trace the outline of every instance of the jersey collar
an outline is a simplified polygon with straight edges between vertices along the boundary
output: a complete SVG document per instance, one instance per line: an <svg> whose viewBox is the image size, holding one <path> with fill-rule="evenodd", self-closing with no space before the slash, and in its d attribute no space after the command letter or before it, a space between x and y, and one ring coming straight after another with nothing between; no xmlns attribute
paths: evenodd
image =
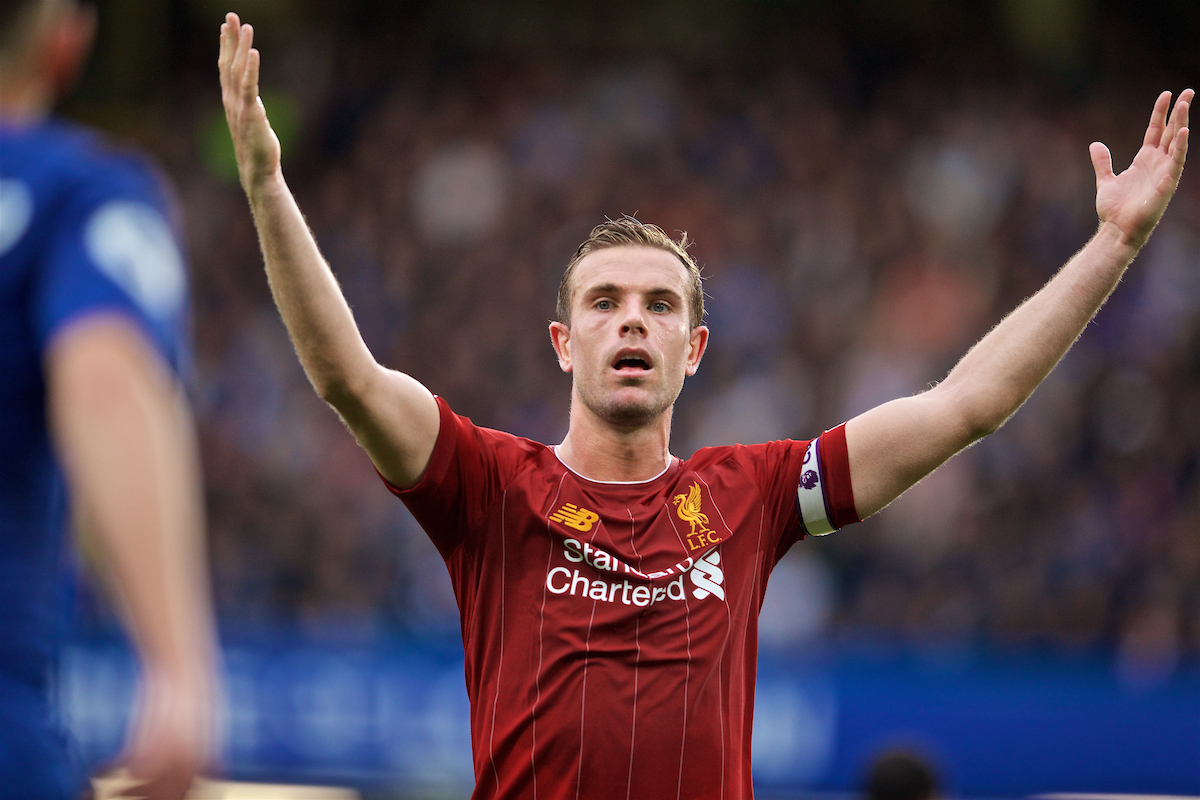
<svg viewBox="0 0 1200 800"><path fill-rule="evenodd" d="M606 481L594 479L584 475L571 468L559 455L559 447L562 445L554 445L552 449L555 456L565 468L573 474L582 479L593 483L607 485L643 485L648 484L659 479L674 467L681 460L672 454L669 461L661 472L648 479L636 481Z"/></svg>

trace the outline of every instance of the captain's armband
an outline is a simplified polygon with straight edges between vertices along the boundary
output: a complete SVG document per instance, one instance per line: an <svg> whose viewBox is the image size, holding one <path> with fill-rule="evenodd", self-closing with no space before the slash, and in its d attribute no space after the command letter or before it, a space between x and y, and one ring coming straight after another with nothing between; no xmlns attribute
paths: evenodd
<svg viewBox="0 0 1200 800"><path fill-rule="evenodd" d="M806 535L819 536L827 535L837 530L831 521L831 516L825 491L826 485L820 461L819 439L815 439L810 442L804 456L803 465L797 490L797 511Z"/></svg>

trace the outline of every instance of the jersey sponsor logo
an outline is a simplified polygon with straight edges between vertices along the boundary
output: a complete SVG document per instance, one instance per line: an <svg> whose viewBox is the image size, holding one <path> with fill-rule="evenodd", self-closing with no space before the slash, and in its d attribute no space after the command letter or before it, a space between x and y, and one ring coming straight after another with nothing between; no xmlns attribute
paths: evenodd
<svg viewBox="0 0 1200 800"><path fill-rule="evenodd" d="M581 542L575 539L567 539L564 543L564 556L570 562L576 563L583 562L599 571L619 571L642 578L650 577L599 547L595 547L587 542Z"/></svg>
<svg viewBox="0 0 1200 800"><path fill-rule="evenodd" d="M672 499L677 508L677 516L690 525L690 531L687 535L687 543L689 550L694 551L712 545L720 543L725 538L709 527L709 518L703 511L701 490L699 482L694 482L687 493L677 495Z"/></svg>
<svg viewBox="0 0 1200 800"><path fill-rule="evenodd" d="M546 581L546 588L551 594L577 596L607 603L618 603L643 607L666 600L680 601L686 598L682 575L662 586L631 583L628 578L616 583L581 575L579 570L560 566L549 570Z"/></svg>
<svg viewBox="0 0 1200 800"><path fill-rule="evenodd" d="M575 505L571 503L567 503L554 512L548 519L568 526L582 532L588 532L599 519L599 515L595 512Z"/></svg>
<svg viewBox="0 0 1200 800"><path fill-rule="evenodd" d="M34 207L32 194L24 182L16 179L2 179L0 183L0 255L4 254L19 242L32 220Z"/></svg>
<svg viewBox="0 0 1200 800"><path fill-rule="evenodd" d="M717 550L713 550L696 561L695 565L689 574L692 582L696 587L693 591L693 596L699 599L705 599L710 595L714 595L722 600L726 599L723 586L724 574L719 565L721 556Z"/></svg>
<svg viewBox="0 0 1200 800"><path fill-rule="evenodd" d="M560 566L552 568L547 575L545 586L551 594L577 596L598 601L643 607L665 600L680 601L686 599L685 575L689 575L695 588L692 593L695 598L702 600L713 595L724 601L724 574L720 566L720 555L715 549L698 560L689 557L665 570L646 574L602 549L575 539L566 539L563 554L568 562L592 568L601 575L594 578L576 568ZM606 572L632 576L636 583L626 579L615 581ZM670 576L676 576L665 584L642 583Z"/></svg>

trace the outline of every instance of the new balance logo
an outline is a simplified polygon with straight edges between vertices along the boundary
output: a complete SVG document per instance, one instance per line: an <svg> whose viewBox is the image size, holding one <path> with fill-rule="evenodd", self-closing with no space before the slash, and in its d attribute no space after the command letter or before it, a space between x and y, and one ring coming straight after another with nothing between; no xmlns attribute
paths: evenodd
<svg viewBox="0 0 1200 800"><path fill-rule="evenodd" d="M692 583L697 587L692 592L694 597L701 600L706 598L711 594L722 600L726 599L722 585L725 576L718 565L720 561L720 554L717 550L713 550L697 561L690 573Z"/></svg>
<svg viewBox="0 0 1200 800"><path fill-rule="evenodd" d="M590 531L593 526L599 519L599 515L595 512L567 503L554 512L549 518L552 521L558 522L580 531L585 532Z"/></svg>

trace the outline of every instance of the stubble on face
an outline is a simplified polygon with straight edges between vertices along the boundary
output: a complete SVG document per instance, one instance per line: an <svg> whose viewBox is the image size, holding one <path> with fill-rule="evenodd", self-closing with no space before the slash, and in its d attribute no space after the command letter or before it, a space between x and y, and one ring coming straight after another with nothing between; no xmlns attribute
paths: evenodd
<svg viewBox="0 0 1200 800"><path fill-rule="evenodd" d="M624 429L633 429L646 426L656 421L672 407L682 388L682 381L673 389L664 385L660 391L632 398L623 398L596 390L589 382L577 380L575 386L579 399L589 411L606 423L614 427ZM628 379L623 385L633 386L635 381L641 383L643 379Z"/></svg>
<svg viewBox="0 0 1200 800"><path fill-rule="evenodd" d="M653 424L669 413L682 388L685 374L679 359L686 359L688 344L686 294L686 273L672 255L653 249L636 247L615 249L587 256L592 262L582 262L578 278L583 284L620 286L621 302L647 303L645 292L654 297L669 297L677 315L683 315L682 330L671 332L662 319L645 309L639 317L644 333L624 336L613 342L589 364L579 363L574 376L574 389L580 403L597 418L614 427L629 430ZM647 375L612 376L610 370L621 349L630 347L644 350L653 366ZM574 299L581 302L574 315L578 332L591 328L585 292ZM676 334L682 334L681 341L675 341Z"/></svg>

